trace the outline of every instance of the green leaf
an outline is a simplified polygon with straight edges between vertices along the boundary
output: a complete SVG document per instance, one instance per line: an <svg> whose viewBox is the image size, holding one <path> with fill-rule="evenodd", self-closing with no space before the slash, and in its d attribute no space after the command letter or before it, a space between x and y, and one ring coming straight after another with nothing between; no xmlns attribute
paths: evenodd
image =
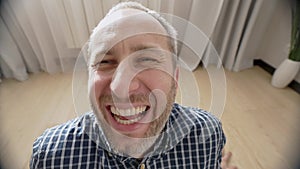
<svg viewBox="0 0 300 169"><path fill-rule="evenodd" d="M294 0L292 6L292 24L290 48L289 59L296 61L300 61L300 0Z"/></svg>

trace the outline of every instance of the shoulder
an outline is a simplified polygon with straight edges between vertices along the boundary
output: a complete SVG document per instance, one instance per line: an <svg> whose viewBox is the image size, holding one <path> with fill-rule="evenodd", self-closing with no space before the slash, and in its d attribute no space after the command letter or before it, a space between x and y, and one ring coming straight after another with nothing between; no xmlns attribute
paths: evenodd
<svg viewBox="0 0 300 169"><path fill-rule="evenodd" d="M219 119L211 113L205 110L199 108L193 107L189 107L180 105L176 103L173 106L173 114L175 114L175 116L179 116L177 115L183 116L187 119L191 121L194 125L199 126L197 125L204 126L202 125L209 126L221 126L221 123Z"/></svg>
<svg viewBox="0 0 300 169"><path fill-rule="evenodd" d="M226 139L223 131L221 122L217 117L210 113L202 109L182 106L174 103L172 115L178 115L174 123L177 121L184 121L184 123L181 123L179 129L183 130L187 128L183 139L176 145L175 149L177 152L183 148L184 148L184 152L189 152L191 156L187 156L183 158L190 158L198 168L206 168L205 166L209 166L207 168L219 168L221 162L222 154L222 150L226 142Z"/></svg>
<svg viewBox="0 0 300 169"><path fill-rule="evenodd" d="M193 107L188 107L177 104L174 104L173 109L173 113L171 114L174 114L178 116L183 116L180 118L184 119L185 123L189 126L190 130L190 134L198 137L201 136L210 138L213 136L218 138L221 142L225 142L225 136L223 130L221 121L215 116L211 113L202 109Z"/></svg>
<svg viewBox="0 0 300 169"><path fill-rule="evenodd" d="M32 160L39 159L47 158L52 156L57 155L67 150L74 149L78 143L76 142L81 142L85 139L82 123L84 116L83 116L76 118L65 123L48 129L44 131L44 133L37 138L33 144L33 147Z"/></svg>
<svg viewBox="0 0 300 169"><path fill-rule="evenodd" d="M72 120L71 120L63 124L55 126L51 128L45 130L42 135L41 135L35 140L34 145L34 146L42 144L43 144L44 146L40 148L45 149L46 147L45 145L51 144L49 143L54 142L70 139L70 137L66 137L72 135L76 135L77 132L80 132L81 128L81 118L77 118Z"/></svg>
<svg viewBox="0 0 300 169"><path fill-rule="evenodd" d="M90 166L86 168L94 168L93 165L97 164L97 154L104 152L97 149L97 145L90 136L87 132L87 128L90 128L94 121L95 117L92 112L91 113L87 113L82 116L46 130L41 136L37 138L33 145L33 150L30 162L30 168L56 168L56 166L60 166L60 168L74 168L74 167L78 168L79 165ZM83 160L88 162L82 164L81 162ZM88 157L91 160L87 161Z"/></svg>

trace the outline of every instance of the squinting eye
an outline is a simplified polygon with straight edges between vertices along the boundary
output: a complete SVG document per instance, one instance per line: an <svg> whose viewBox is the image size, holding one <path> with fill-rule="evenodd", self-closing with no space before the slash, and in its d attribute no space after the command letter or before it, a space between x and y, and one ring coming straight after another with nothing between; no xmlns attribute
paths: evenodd
<svg viewBox="0 0 300 169"><path fill-rule="evenodd" d="M103 71L111 69L114 69L116 67L117 63L115 60L103 60L99 62L94 65L94 67L98 70Z"/></svg>
<svg viewBox="0 0 300 169"><path fill-rule="evenodd" d="M158 63L160 62L156 59L152 57L141 57L137 59L137 62L141 63L142 62L149 62Z"/></svg>
<svg viewBox="0 0 300 169"><path fill-rule="evenodd" d="M99 62L100 65L111 64L115 63L113 62L115 61L107 60L101 60L103 61Z"/></svg>

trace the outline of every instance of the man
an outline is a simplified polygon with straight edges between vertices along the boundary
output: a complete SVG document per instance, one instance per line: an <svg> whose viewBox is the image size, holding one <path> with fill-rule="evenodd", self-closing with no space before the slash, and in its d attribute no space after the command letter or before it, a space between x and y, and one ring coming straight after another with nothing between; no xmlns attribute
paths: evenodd
<svg viewBox="0 0 300 169"><path fill-rule="evenodd" d="M148 9L137 3L131 2L124 2L114 7L110 11L94 30L88 43L89 91L90 102L93 111L59 126L47 130L34 142L33 153L30 165L31 168L128 168L222 168L227 168L230 155L225 156L221 165L222 152L225 142L225 137L219 120L202 109L184 107L174 103L175 99L178 78L176 30L157 13Z"/></svg>

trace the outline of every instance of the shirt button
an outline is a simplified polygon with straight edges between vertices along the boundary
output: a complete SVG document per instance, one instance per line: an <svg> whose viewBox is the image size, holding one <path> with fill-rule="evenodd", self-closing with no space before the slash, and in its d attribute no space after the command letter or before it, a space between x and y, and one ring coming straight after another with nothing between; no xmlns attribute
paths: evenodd
<svg viewBox="0 0 300 169"><path fill-rule="evenodd" d="M145 164L141 164L140 169L145 169Z"/></svg>

